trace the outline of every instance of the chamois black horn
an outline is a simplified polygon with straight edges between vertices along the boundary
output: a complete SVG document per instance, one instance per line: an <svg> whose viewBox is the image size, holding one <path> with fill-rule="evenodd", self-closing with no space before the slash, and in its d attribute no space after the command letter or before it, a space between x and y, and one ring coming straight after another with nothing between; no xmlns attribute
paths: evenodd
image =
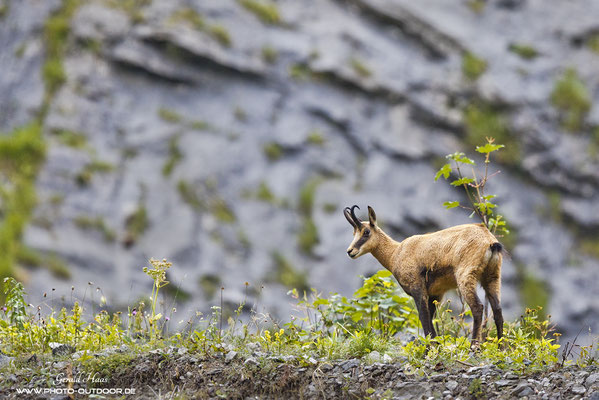
<svg viewBox="0 0 599 400"><path fill-rule="evenodd" d="M344 215L349 223L354 227L356 227L355 223L352 218L350 213L351 211L349 207L345 207L343 211Z"/></svg>
<svg viewBox="0 0 599 400"><path fill-rule="evenodd" d="M360 227L361 226L361 222L357 216L355 214L355 208L361 209L358 207L360 206L355 205L351 207L351 209L350 214L356 225L356 227Z"/></svg>

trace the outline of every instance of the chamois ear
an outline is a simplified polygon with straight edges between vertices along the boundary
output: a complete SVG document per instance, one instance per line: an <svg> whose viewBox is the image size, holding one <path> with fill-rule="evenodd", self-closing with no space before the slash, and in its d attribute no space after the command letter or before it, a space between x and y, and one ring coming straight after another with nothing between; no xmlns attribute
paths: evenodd
<svg viewBox="0 0 599 400"><path fill-rule="evenodd" d="M375 212L372 207L368 206L368 210L369 220L371 226L374 227L376 226L376 216Z"/></svg>

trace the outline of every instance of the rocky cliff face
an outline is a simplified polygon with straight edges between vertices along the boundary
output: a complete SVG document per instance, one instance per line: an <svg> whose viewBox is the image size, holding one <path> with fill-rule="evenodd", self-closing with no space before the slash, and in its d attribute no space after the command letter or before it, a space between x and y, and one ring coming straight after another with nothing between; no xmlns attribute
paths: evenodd
<svg viewBox="0 0 599 400"><path fill-rule="evenodd" d="M386 228L396 239L468 221L467 216L441 208L442 201L458 199L460 194L431 179L444 154L468 150L491 135L508 147L490 184L514 232L506 243L512 258L504 264L503 303L510 317L520 314L522 304L545 304L565 334L576 334L583 326L599 330L599 212L599 54L599 6L594 0L547 3L539 0L445 3L433 1L382 0L257 2L253 1L17 1L3 0L0 21L0 130L7 133L35 118L44 106L43 136L47 145L46 162L35 179L39 202L22 242L43 255L41 264L65 260L70 279L59 279L48 270L25 267L36 262L20 257L33 297L52 290L52 302L70 296L72 284L80 298L100 287L111 305L131 304L150 289L141 268L149 257L167 258L175 264L169 279L178 292L179 310L205 310L222 288L225 301L236 304L246 296L276 316L288 313L286 292L290 286L350 294L360 282L358 276L380 268L370 256L353 261L344 254L352 233L340 211L348 204L372 205ZM71 4L61 60L66 79L50 98L43 71L48 55L47 19L64 11L66 2Z"/></svg>

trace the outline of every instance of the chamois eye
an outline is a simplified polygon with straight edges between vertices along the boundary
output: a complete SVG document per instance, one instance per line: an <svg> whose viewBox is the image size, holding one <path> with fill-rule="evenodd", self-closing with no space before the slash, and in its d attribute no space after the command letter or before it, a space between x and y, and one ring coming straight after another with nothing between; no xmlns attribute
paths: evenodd
<svg viewBox="0 0 599 400"><path fill-rule="evenodd" d="M369 236L371 232L370 231L369 229L366 229L364 233L364 236L367 237Z"/></svg>

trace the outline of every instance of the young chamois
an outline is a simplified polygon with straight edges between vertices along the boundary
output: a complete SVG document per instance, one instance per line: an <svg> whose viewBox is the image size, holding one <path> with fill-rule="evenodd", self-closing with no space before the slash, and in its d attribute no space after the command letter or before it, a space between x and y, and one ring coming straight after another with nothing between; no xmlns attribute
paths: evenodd
<svg viewBox="0 0 599 400"><path fill-rule="evenodd" d="M440 302L445 292L456 287L471 309L473 317L472 346L481 341L481 325L483 314L483 306L476 293L478 282L482 285L492 309L498 338L502 338L503 328L503 320L500 302L500 282L502 258L502 246L483 224L468 224L460 225L432 233L411 236L401 242L395 241L378 227L374 210L368 205L369 222L362 222L356 217L354 209L359 207L355 205L344 209L344 215L354 229L354 238L346 252L353 260L369 252L386 268L393 274L405 292L414 298L425 335L437 336L432 321L436 308L435 301Z"/></svg>

